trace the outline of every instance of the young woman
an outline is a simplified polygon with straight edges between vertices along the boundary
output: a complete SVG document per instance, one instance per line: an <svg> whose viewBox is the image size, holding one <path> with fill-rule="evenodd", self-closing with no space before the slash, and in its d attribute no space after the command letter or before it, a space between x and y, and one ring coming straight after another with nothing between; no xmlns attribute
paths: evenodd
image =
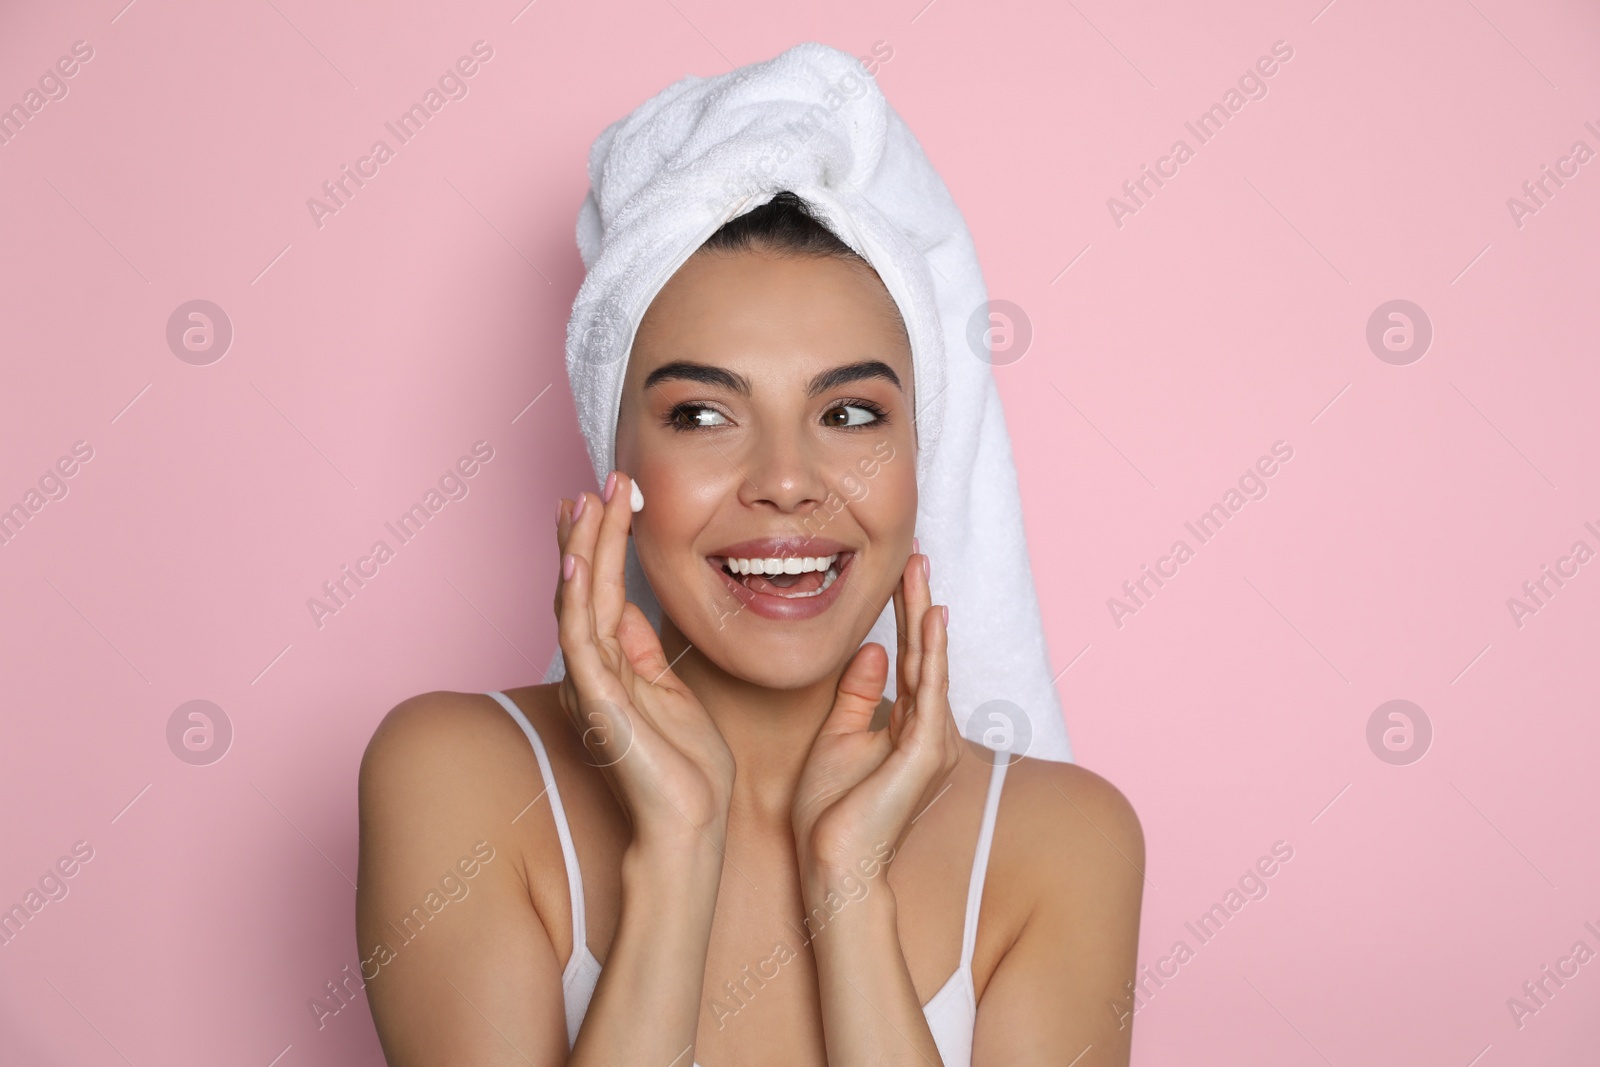
<svg viewBox="0 0 1600 1067"><path fill-rule="evenodd" d="M999 754L959 736L950 705L949 630L994 624L932 603L930 575L941 561L919 550L915 364L907 321L879 272L787 192L719 228L656 292L631 339L615 420L615 466L600 491L558 502L553 530L560 558L555 602L565 679L491 694L427 693L399 704L377 729L362 764L358 936L368 999L390 1065L690 1066L1127 1064L1144 851L1138 818L1112 784L1078 765ZM659 633L626 594L624 563L630 542L662 612ZM864 640L891 600L897 627L895 700L882 700L890 664L885 646Z"/></svg>

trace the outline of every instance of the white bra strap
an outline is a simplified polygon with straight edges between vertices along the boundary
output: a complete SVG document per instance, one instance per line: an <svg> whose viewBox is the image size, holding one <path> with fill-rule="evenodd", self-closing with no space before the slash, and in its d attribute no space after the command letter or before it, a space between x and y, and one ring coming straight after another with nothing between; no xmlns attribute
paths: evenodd
<svg viewBox="0 0 1600 1067"><path fill-rule="evenodd" d="M533 747L550 804L564 860L569 888L573 943L571 960L576 960L587 943L583 887L581 875L568 821L546 750L537 732L520 708L502 692L496 691L487 694L497 700L516 720Z"/></svg>
<svg viewBox="0 0 1600 1067"><path fill-rule="evenodd" d="M1006 752L995 752L993 768L988 788L970 879L964 927L960 967L970 969L975 951L978 920L1000 798L1010 758Z"/></svg>

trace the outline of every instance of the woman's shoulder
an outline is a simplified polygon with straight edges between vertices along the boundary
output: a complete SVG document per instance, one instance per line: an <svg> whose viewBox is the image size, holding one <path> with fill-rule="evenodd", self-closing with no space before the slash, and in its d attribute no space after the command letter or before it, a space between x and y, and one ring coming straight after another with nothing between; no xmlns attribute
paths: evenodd
<svg viewBox="0 0 1600 1067"><path fill-rule="evenodd" d="M360 786L363 808L390 802L436 802L445 795L457 806L482 807L520 796L539 773L529 742L517 721L488 693L441 691L419 693L396 704L381 720L368 743L361 762ZM561 714L554 685L534 685L506 691L549 747Z"/></svg>
<svg viewBox="0 0 1600 1067"><path fill-rule="evenodd" d="M380 772L440 773L459 766L465 757L491 752L502 746L506 737L519 732L512 718L487 693L470 693L438 690L416 694L401 701L384 715L368 743L361 763L364 777Z"/></svg>
<svg viewBox="0 0 1600 1067"><path fill-rule="evenodd" d="M410 867L425 868L469 838L485 835L491 845L513 856L505 871L515 871L541 916L556 915L567 898L560 843L550 816L524 818L549 791L534 752L518 721L494 698L483 692L432 691L411 696L393 707L376 727L362 758L358 785L363 863L380 872L403 872ZM504 690L541 737L563 791L587 798L595 791L582 779L589 768L571 754L577 733L566 723L554 685L536 685Z"/></svg>
<svg viewBox="0 0 1600 1067"><path fill-rule="evenodd" d="M1078 764L1017 756L1007 769L996 833L996 849L1019 881L1045 893L1059 893L1066 883L1101 885L1126 881L1129 875L1142 882L1145 863L1145 844L1141 823L1129 799L1107 778Z"/></svg>
<svg viewBox="0 0 1600 1067"><path fill-rule="evenodd" d="M523 747L529 745L517 721L487 692L461 692L438 690L410 696L393 707L378 724L367 747L364 761L451 764L470 754L503 751L507 738L522 738ZM550 717L560 709L555 684L527 686L503 691L518 707L542 736L550 730Z"/></svg>
<svg viewBox="0 0 1600 1067"><path fill-rule="evenodd" d="M443 976L468 974L480 989L505 991L544 1025L559 1026L561 961L570 958L572 939L560 845L552 820L533 816L546 792L535 756L516 719L488 694L436 691L409 696L384 714L366 747L359 774L359 869L356 892L356 937L362 947L373 1015L386 1044L435 1050L432 1061L445 1062L445 1043L455 1052L475 1040L460 1026L461 1012L439 1011L437 999ZM530 718L547 715L546 695L511 689L511 695ZM398 955L409 961L374 984L372 967L386 965ZM474 1015L464 1025L477 1028L482 1022ZM469 896L474 903L446 908Z"/></svg>

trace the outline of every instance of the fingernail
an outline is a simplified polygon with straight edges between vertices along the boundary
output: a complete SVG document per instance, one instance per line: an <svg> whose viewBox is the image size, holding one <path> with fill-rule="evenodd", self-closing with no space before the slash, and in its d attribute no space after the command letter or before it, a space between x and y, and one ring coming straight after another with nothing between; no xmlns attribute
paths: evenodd
<svg viewBox="0 0 1600 1067"><path fill-rule="evenodd" d="M603 501L609 502L615 487L616 479L616 472L612 471L608 475L603 487L602 494Z"/></svg>
<svg viewBox="0 0 1600 1067"><path fill-rule="evenodd" d="M924 560L925 578L931 578L931 558L925 555L923 556Z"/></svg>
<svg viewBox="0 0 1600 1067"><path fill-rule="evenodd" d="M920 553L920 548L919 539L915 537L913 539L913 553Z"/></svg>
<svg viewBox="0 0 1600 1067"><path fill-rule="evenodd" d="M943 616L943 622L945 627L948 628L949 610L947 605L941 605L941 609Z"/></svg>
<svg viewBox="0 0 1600 1067"><path fill-rule="evenodd" d="M586 494L580 494L573 512L573 518L575 522L580 517L586 502Z"/></svg>
<svg viewBox="0 0 1600 1067"><path fill-rule="evenodd" d="M564 579L569 580L573 577L576 562L575 555L569 553L564 556L562 569Z"/></svg>
<svg viewBox="0 0 1600 1067"><path fill-rule="evenodd" d="M558 497L556 513L556 518L558 525L561 518L563 508L564 500Z"/></svg>

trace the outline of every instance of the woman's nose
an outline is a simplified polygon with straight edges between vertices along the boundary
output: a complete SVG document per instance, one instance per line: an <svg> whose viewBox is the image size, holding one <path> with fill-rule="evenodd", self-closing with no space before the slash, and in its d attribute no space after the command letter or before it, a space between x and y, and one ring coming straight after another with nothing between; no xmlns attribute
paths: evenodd
<svg viewBox="0 0 1600 1067"><path fill-rule="evenodd" d="M741 502L751 506L767 504L784 513L803 513L821 505L829 493L828 481L819 456L795 435L765 435L745 457L745 474L739 495Z"/></svg>

